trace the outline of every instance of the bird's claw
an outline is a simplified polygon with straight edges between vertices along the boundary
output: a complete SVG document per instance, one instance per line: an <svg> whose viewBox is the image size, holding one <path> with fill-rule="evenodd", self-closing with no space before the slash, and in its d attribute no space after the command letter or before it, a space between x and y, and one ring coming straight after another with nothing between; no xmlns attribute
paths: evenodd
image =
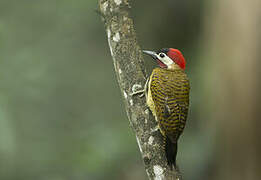
<svg viewBox="0 0 261 180"><path fill-rule="evenodd" d="M137 90L139 91L132 92L130 95L132 96L140 94L139 97L143 97L145 95L144 90Z"/></svg>

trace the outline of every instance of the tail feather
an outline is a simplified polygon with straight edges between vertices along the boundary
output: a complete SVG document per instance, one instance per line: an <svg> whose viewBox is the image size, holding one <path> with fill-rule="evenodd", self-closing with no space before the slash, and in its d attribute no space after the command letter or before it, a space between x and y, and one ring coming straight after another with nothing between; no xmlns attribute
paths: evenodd
<svg viewBox="0 0 261 180"><path fill-rule="evenodd" d="M165 151L167 162L171 169L172 169L173 165L174 167L175 169L176 167L176 163L177 147L177 142L175 142L173 143L167 135L165 142Z"/></svg>

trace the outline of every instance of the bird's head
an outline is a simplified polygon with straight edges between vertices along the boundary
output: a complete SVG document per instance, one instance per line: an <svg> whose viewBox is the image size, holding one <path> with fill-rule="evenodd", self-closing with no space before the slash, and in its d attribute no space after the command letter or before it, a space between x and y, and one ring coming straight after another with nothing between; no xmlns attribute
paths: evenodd
<svg viewBox="0 0 261 180"><path fill-rule="evenodd" d="M170 48L164 48L158 51L157 52L144 50L143 52L146 54L150 55L153 59L157 60L159 66L162 68L171 69L169 70L180 69L185 70L186 63L185 59L180 51L176 49Z"/></svg>

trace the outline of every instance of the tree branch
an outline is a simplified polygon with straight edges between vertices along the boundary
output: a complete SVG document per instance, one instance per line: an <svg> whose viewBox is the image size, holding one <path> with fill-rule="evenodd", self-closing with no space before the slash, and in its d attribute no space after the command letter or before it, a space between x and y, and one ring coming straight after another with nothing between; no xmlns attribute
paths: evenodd
<svg viewBox="0 0 261 180"><path fill-rule="evenodd" d="M137 42L132 20L129 16L128 11L130 7L128 0L99 0L100 13L104 21L110 50L112 57L118 81L123 97L128 117L131 125L136 135L137 142L140 150L149 179L165 180L166 179L177 179L181 180L181 175L176 171L169 168L165 159L163 139L157 127L157 124L145 103L145 99L138 96L131 96L132 93L143 88L146 81L146 74L141 50Z"/></svg>

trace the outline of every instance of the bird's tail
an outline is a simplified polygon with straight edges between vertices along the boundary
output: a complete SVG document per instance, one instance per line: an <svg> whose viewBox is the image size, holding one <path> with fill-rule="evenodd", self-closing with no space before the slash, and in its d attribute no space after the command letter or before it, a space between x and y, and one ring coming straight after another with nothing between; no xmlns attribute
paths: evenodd
<svg viewBox="0 0 261 180"><path fill-rule="evenodd" d="M169 165L172 170L173 166L174 166L175 169L176 167L176 163L177 147L177 142L175 142L173 143L167 135L165 138L165 153L168 165Z"/></svg>

